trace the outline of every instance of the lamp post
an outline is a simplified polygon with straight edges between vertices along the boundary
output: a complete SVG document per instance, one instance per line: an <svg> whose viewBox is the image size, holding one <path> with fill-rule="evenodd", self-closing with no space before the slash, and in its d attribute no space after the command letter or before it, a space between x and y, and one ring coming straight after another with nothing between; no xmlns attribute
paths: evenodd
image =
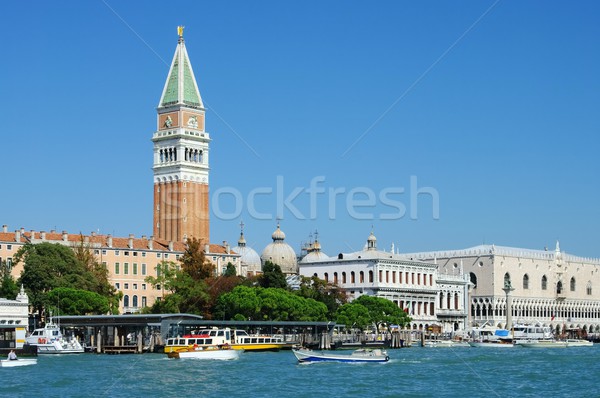
<svg viewBox="0 0 600 398"><path fill-rule="evenodd" d="M505 328L509 330L512 328L512 297L511 293L515 290L511 285L510 280L506 279L508 280L505 280L504 286L502 290L505 292L506 296L506 326Z"/></svg>

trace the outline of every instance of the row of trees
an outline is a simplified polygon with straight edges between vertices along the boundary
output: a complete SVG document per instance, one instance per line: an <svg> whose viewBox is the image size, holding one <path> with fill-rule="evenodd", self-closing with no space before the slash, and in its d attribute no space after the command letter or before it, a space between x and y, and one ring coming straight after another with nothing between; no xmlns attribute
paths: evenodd
<svg viewBox="0 0 600 398"><path fill-rule="evenodd" d="M299 287L293 290L288 286L285 276L277 264L265 262L261 276L247 278L236 275L235 267L229 263L224 275L216 276L213 264L206 259L199 240L193 238L188 240L186 250L178 262L161 262L157 268L157 276L146 277L146 282L163 291L163 297L151 306L142 310L147 313L189 313L201 315L208 319L243 320L302 321L324 321L333 320L353 328L364 329L372 325L397 325L404 326L410 322L408 315L389 300L375 297L363 296L349 303L343 289L315 277L301 277ZM22 283L29 295L32 308L41 314L46 310L60 310L61 314L75 315L117 313L122 295L109 283L107 270L97 262L92 252L84 243L83 238L75 248L50 243L26 244L16 254L15 261L24 263L24 269L19 279L14 281L4 263L1 275L0 296L15 296Z"/></svg>

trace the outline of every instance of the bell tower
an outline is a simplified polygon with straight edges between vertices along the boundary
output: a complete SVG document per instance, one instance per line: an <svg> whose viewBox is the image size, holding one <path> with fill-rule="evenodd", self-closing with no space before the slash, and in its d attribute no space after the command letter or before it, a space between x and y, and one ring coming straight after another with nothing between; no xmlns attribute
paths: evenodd
<svg viewBox="0 0 600 398"><path fill-rule="evenodd" d="M152 138L154 153L153 167L154 187L153 233L155 237L170 241L182 241L187 238L195 237L208 245L209 241L209 135L205 130L205 111L185 45L182 25L178 29L178 42L157 110L157 129Z"/></svg>

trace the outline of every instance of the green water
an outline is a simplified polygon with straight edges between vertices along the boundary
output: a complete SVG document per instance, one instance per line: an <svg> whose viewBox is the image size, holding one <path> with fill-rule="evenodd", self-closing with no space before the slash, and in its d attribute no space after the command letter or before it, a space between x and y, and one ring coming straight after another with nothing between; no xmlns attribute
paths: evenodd
<svg viewBox="0 0 600 398"><path fill-rule="evenodd" d="M456 348L409 348L389 351L390 362L382 364L346 364L334 363L298 364L291 350L272 353L244 353L238 361L212 361L168 359L162 354L123 355L117 356L89 354L38 357L38 365L18 368L0 368L1 391L3 396L42 397L102 396L113 397L163 397L167 396L192 397L397 397L599 397L598 379L600 372L600 346L559 349L528 349L519 347L510 349Z"/></svg>

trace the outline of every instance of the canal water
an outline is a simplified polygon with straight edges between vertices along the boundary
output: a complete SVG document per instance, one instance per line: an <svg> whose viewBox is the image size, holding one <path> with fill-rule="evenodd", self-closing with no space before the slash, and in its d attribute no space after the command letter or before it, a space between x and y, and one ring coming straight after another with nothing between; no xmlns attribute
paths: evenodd
<svg viewBox="0 0 600 398"><path fill-rule="evenodd" d="M211 361L167 359L165 354L113 355L81 354L77 355L39 356L37 365L13 368L0 368L0 395L15 397L165 397L169 396L188 397L362 397L587 397L600 397L600 346L578 347L562 349L530 349L518 347L509 349L479 348L422 348L418 347L389 350L390 362L382 364L341 364L333 363L299 364L291 351L255 353L245 353L237 361Z"/></svg>

